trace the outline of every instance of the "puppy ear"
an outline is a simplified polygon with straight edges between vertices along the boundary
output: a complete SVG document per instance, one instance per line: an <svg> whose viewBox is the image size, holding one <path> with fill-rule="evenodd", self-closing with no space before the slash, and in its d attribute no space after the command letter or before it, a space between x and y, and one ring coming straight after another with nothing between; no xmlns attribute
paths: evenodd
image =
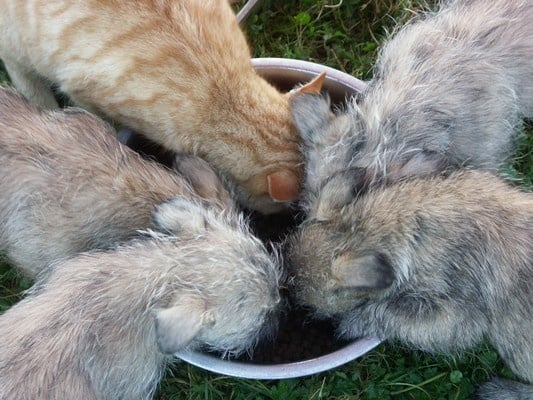
<svg viewBox="0 0 533 400"><path fill-rule="evenodd" d="M210 204L216 205L223 209L231 209L234 204L231 195L224 185L222 180L206 161L199 157L186 154L176 154L174 158L172 166L178 172L190 183L196 193Z"/></svg>
<svg viewBox="0 0 533 400"><path fill-rule="evenodd" d="M179 197L176 197L164 203L157 205L152 216L152 221L156 229L167 232L171 234L190 233L203 233L206 229L206 221L204 215L205 211L203 207L191 200Z"/></svg>
<svg viewBox="0 0 533 400"><path fill-rule="evenodd" d="M421 151L414 155L401 165L399 166L391 166L387 179L393 181L408 177L424 176L440 172L444 170L448 167L447 159L441 154L435 152Z"/></svg>
<svg viewBox="0 0 533 400"><path fill-rule="evenodd" d="M300 184L298 177L293 172L286 170L276 172L272 173L267 176L267 182L269 195L274 201L283 202L288 202L297 200L299 196Z"/></svg>
<svg viewBox="0 0 533 400"><path fill-rule="evenodd" d="M351 252L347 252L335 258L332 264L331 269L332 274L338 288L349 288L359 290L380 290L385 289L391 286L395 277L392 267L383 255L379 254L374 254L358 256Z"/></svg>
<svg viewBox="0 0 533 400"><path fill-rule="evenodd" d="M324 220L328 219L332 213L337 213L341 208L355 200L361 194L366 190L366 169L362 168L351 168L336 172L333 176L328 177L320 189L314 212L314 216L319 219Z"/></svg>
<svg viewBox="0 0 533 400"><path fill-rule="evenodd" d="M318 94L314 94L296 93L290 97L290 105L294 123L302 139L304 146L313 147L315 143L321 141L322 135L326 134L329 123L334 116L331 110L330 100L328 96L322 96Z"/></svg>
<svg viewBox="0 0 533 400"><path fill-rule="evenodd" d="M170 308L160 310L156 313L155 320L155 327L157 342L160 351L166 354L173 354L189 344L198 334L204 326L214 323L214 318L210 313L206 311L206 304L204 300L196 297L184 297L180 303Z"/></svg>

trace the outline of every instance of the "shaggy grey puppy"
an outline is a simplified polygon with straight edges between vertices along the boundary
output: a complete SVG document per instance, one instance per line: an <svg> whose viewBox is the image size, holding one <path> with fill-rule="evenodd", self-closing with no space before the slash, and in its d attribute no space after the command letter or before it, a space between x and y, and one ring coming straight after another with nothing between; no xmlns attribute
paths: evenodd
<svg viewBox="0 0 533 400"><path fill-rule="evenodd" d="M440 170L447 166L457 167L466 166L488 169L497 169L511 154L524 116L533 118L533 2L522 0L457 0L443 2L439 11L422 15L398 31L384 46L378 58L374 76L358 100L351 101L343 112L332 114L328 98L310 94L297 94L292 99L293 113L298 129L308 142L323 148L327 143L331 146L330 150L308 155L306 186L316 192L321 181L333 171L349 167L362 168L360 187L367 187L382 181L393 181L406 176L427 174Z"/></svg>
<svg viewBox="0 0 533 400"><path fill-rule="evenodd" d="M254 238L243 223L233 216L220 217L220 212L189 200L175 199L158 207L155 220L165 222L165 228L182 230L179 237L148 231L145 238L137 239L113 249L88 252L55 264L42 275L27 297L0 316L0 336L4 338L0 354L0 398L8 400L63 399L150 399L172 354L186 346L193 347L203 346L229 353L238 353L248 350L260 336L268 332L269 322L279 304L278 284L280 276L279 264L270 257L261 242Z"/></svg>
<svg viewBox="0 0 533 400"><path fill-rule="evenodd" d="M41 111L33 107L17 93L7 88L0 88L0 233L0 251L4 251L9 260L30 276L34 276L49 263L89 249L110 247L135 235L138 229L153 228L152 215L156 205L174 198L204 197L204 205L230 211L235 205L222 182L205 161L193 156L180 155L176 157L175 167L179 174L142 157L117 141L110 125L81 109L68 109L64 111Z"/></svg>
<svg viewBox="0 0 533 400"><path fill-rule="evenodd" d="M297 301L313 307L318 315L337 317L340 322L339 333L346 338L376 336L382 339L397 339L415 348L431 352L452 353L468 349L487 337L503 359L519 377L531 384L533 377L533 195L514 188L492 173L473 170L451 172L448 176L418 177L369 189L365 194L357 195L361 170L348 169L332 175L324 184L318 196L309 203L309 216L290 241L289 256ZM525 385L519 386L523 397L503 396L505 384L483 399L531 399L533 387Z"/></svg>
<svg viewBox="0 0 533 400"><path fill-rule="evenodd" d="M533 195L512 188L494 174L477 171L449 172L465 167L496 171L511 155L522 119L533 115L533 1L514 0L506 1L459 0L443 2L438 12L425 14L397 32L382 49L374 75L366 90L342 112L332 113L328 98L302 93L292 98L293 116L302 135L307 162L303 206L309 216L289 242L289 258L297 301L313 307L317 314L340 319L339 331L344 337L377 336L383 339L397 339L424 351L450 353L468 349L486 337L518 376L530 384L533 380ZM533 386L496 379L479 390L482 399L533 399Z"/></svg>

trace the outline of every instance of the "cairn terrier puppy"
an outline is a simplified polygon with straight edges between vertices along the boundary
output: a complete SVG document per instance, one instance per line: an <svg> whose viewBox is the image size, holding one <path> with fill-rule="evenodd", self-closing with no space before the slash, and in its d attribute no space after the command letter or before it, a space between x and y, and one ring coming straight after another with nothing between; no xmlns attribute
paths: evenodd
<svg viewBox="0 0 533 400"><path fill-rule="evenodd" d="M0 205L0 248L11 262L32 277L48 264L85 250L110 247L135 235L139 229L154 228L151 216L157 205L175 198L203 198L206 207L215 207L221 210L229 210L235 207L232 198L222 182L206 162L194 156L177 155L174 164L177 173L153 161L147 160L118 142L110 125L81 109L68 109L64 111L40 111L11 89L0 87Z"/></svg>
<svg viewBox="0 0 533 400"><path fill-rule="evenodd" d="M397 32L381 51L374 76L361 96L346 106L346 111L332 112L327 97L301 93L292 98L293 115L302 137L307 160L303 205L308 217L289 241L288 256L297 302L313 307L317 315L338 318L340 335L349 338L368 336L399 340L424 351L450 353L470 348L486 337L513 371L530 385L533 381L533 195L511 187L493 173L510 158L524 117L533 117L533 2L519 0L503 1L460 0L443 2L439 11L423 15ZM496 379L479 390L479 397L486 400L533 399L533 386Z"/></svg>
<svg viewBox="0 0 533 400"><path fill-rule="evenodd" d="M219 210L205 208L203 204L189 199L175 199L156 208L155 220L164 222L166 228L182 230L179 237L151 231L116 248L83 253L53 265L43 273L25 298L0 316L0 335L4 338L0 355L0 399L18 400L43 399L81 399L85 400L118 399L151 399L160 378L175 352L182 349L203 347L234 354L249 350L262 335L267 334L278 307L280 270L275 259L270 256L261 242L252 236L245 225L234 216L221 217Z"/></svg>
<svg viewBox="0 0 533 400"><path fill-rule="evenodd" d="M318 191L317 184L333 171L349 167L361 168L365 173L360 174L361 188L385 181L394 181L406 176L427 174L449 167L469 166L493 170L501 166L512 153L524 117L533 118L533 2L521 0L497 0L488 2L480 0L445 1L437 12L423 14L401 29L386 43L380 53L373 78L359 98L347 104L344 111L331 112L328 98L317 95L300 93L292 97L292 109L296 124L303 137L309 137L322 148L327 144L331 145L330 151L308 155L306 186Z"/></svg>
<svg viewBox="0 0 533 400"><path fill-rule="evenodd" d="M357 195L361 169L346 169L333 175L326 181L317 197L309 203L309 216L290 241L288 257L294 279L294 292L298 302L312 306L318 315L339 318L339 334L347 338L376 336L382 339L397 339L415 348L430 352L451 353L468 349L487 338L503 359L518 376L530 384L533 380L533 194L519 191L491 172L475 170L456 171L448 174L413 178L374 188ZM503 397L505 384L499 395L485 396L485 399L524 399L533 394L533 387L524 385L520 391L525 397Z"/></svg>

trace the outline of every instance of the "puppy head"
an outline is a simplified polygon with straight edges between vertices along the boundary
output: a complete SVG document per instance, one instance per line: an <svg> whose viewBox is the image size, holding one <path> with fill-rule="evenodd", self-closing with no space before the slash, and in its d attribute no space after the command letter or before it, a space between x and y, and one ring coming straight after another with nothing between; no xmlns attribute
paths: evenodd
<svg viewBox="0 0 533 400"><path fill-rule="evenodd" d="M176 278L176 288L169 304L156 312L155 319L157 340L160 350L165 353L174 353L185 347L205 347L226 353L237 354L250 349L262 335L267 334L273 326L280 300L279 289L281 274L277 258L269 254L263 244L250 233L242 218L237 215L223 215L216 209L207 209L199 204L182 199L176 199L159 206L154 216L156 225L177 235L183 258L177 268L185 268Z"/></svg>
<svg viewBox="0 0 533 400"><path fill-rule="evenodd" d="M377 235L367 234L373 229L364 219L357 205L360 171L356 169L342 171L331 177L320 190L319 194L309 210L309 217L288 241L288 261L290 273L293 277L294 291L298 302L312 306L318 314L329 316L347 313L360 301L380 295L391 287L395 280L395 271L390 255Z"/></svg>

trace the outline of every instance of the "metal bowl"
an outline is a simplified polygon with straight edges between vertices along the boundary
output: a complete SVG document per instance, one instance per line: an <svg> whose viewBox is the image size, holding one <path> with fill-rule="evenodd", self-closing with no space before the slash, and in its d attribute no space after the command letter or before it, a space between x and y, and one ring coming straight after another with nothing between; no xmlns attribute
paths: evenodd
<svg viewBox="0 0 533 400"><path fill-rule="evenodd" d="M283 91L290 91L295 85L308 82L322 72L326 71L326 77L324 82L323 89L328 92L333 102L338 104L343 102L348 98L362 92L366 86L364 82L348 74L333 68L312 62L294 59L278 58L253 58L252 64L257 72L272 84Z"/></svg>
<svg viewBox="0 0 533 400"><path fill-rule="evenodd" d="M247 20L249 16L253 14L260 8L262 4L262 0L248 0L242 7L237 14L237 18L238 22L242 24Z"/></svg>
<svg viewBox="0 0 533 400"><path fill-rule="evenodd" d="M260 364L253 361L243 361L225 360L214 355L197 351L186 350L176 353L177 357L200 368L213 372L235 377L255 379L281 379L301 377L329 370L351 361L368 352L380 344L380 340L376 338L367 338L354 341L344 345L337 350L314 358L279 364ZM326 76L323 89L329 93L333 104L340 104L350 97L362 92L365 86L364 82L338 70L315 63L293 59L275 58L254 58L252 63L257 72L272 84L283 91L288 91L298 84L306 83L325 70Z"/></svg>
<svg viewBox="0 0 533 400"><path fill-rule="evenodd" d="M193 365L212 372L234 377L252 379L263 379L267 380L276 379L285 379L302 377L326 371L337 367L352 361L370 351L380 344L380 340L376 338L358 339L357 340L334 352L312 359L289 363L266 365L256 364L239 361L232 361L224 360L208 354L188 350L184 350L175 354L179 358Z"/></svg>

